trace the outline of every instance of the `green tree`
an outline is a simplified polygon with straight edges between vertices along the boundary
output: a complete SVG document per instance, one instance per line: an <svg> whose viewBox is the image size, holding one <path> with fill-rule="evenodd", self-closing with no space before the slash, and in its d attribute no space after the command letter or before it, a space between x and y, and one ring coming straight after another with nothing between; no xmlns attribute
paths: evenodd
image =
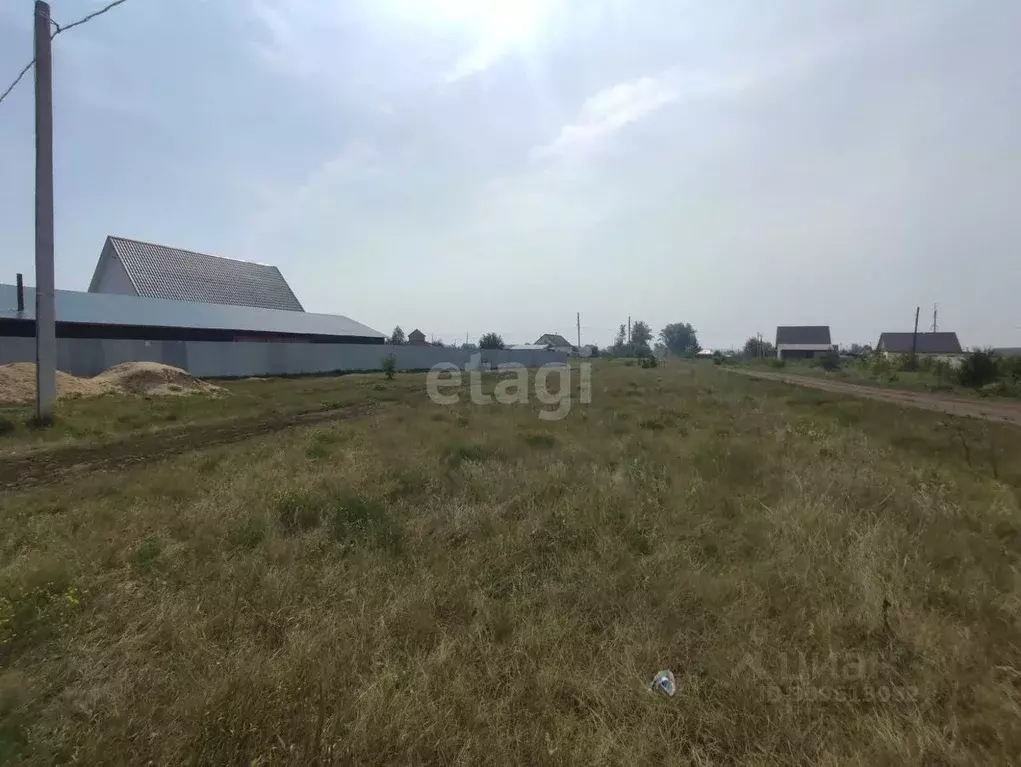
<svg viewBox="0 0 1021 767"><path fill-rule="evenodd" d="M494 332L484 334L480 339L479 346L482 349L503 349L505 345L501 336Z"/></svg>
<svg viewBox="0 0 1021 767"><path fill-rule="evenodd" d="M756 337L751 337L745 343L743 347L743 352L744 356L757 358L758 357L766 358L775 356L775 348L773 344L767 340Z"/></svg>
<svg viewBox="0 0 1021 767"><path fill-rule="evenodd" d="M627 336L626 325L622 323L619 327L618 333L615 337L611 350L612 354L619 356L623 356L627 351L626 344Z"/></svg>
<svg viewBox="0 0 1021 767"><path fill-rule="evenodd" d="M651 356L652 353L649 341L650 342L652 338L652 332L648 324L644 321L638 320L633 324L631 334L631 351L632 355L640 357Z"/></svg>
<svg viewBox="0 0 1021 767"><path fill-rule="evenodd" d="M697 332L690 323L672 323L664 327L660 333L660 339L664 346L673 354L680 356L694 356L701 348L698 343Z"/></svg>
<svg viewBox="0 0 1021 767"><path fill-rule="evenodd" d="M401 345L406 343L406 337L404 332L400 326L396 326L393 331L389 340L389 343L395 345Z"/></svg>

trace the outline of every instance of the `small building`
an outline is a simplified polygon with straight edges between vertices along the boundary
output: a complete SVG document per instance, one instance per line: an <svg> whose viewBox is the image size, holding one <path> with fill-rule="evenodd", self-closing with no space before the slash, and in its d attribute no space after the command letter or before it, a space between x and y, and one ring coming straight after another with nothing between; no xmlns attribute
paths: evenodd
<svg viewBox="0 0 1021 767"><path fill-rule="evenodd" d="M955 332L920 332L916 334L911 332L888 332L882 333L876 346L876 352L886 355L897 354L911 354L914 349L915 355L928 357L957 356L962 355L963 351Z"/></svg>
<svg viewBox="0 0 1021 767"><path fill-rule="evenodd" d="M425 334L420 330L416 328L407 335L407 343L413 345L427 345Z"/></svg>
<svg viewBox="0 0 1021 767"><path fill-rule="evenodd" d="M552 347L554 351L571 354L576 353L576 349L570 343L566 338L558 334L544 334L535 341L535 345Z"/></svg>
<svg viewBox="0 0 1021 767"><path fill-rule="evenodd" d="M782 359L812 358L831 352L834 348L832 344L829 326L777 326L775 346L777 358Z"/></svg>

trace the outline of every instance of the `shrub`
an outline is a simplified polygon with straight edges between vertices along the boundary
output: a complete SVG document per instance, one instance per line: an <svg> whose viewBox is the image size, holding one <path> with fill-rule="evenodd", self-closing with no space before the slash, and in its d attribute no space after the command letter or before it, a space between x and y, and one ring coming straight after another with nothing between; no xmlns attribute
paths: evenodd
<svg viewBox="0 0 1021 767"><path fill-rule="evenodd" d="M396 370L396 359L395 355L391 353L383 357L381 361L381 366L387 380L393 380Z"/></svg>
<svg viewBox="0 0 1021 767"><path fill-rule="evenodd" d="M1021 383L1021 356L1012 356L999 359L999 375L1013 383Z"/></svg>
<svg viewBox="0 0 1021 767"><path fill-rule="evenodd" d="M823 369L827 371L835 371L840 369L840 360L838 352L834 350L830 350L823 355L820 359L820 364Z"/></svg>
<svg viewBox="0 0 1021 767"><path fill-rule="evenodd" d="M782 368L786 367L786 361L781 358L777 358L770 361L771 366L775 368Z"/></svg>
<svg viewBox="0 0 1021 767"><path fill-rule="evenodd" d="M9 434L15 431L16 427L15 422L7 418L0 418L0 436Z"/></svg>
<svg viewBox="0 0 1021 767"><path fill-rule="evenodd" d="M654 368L658 367L659 362L657 356L651 355L641 357L639 362L642 368Z"/></svg>
<svg viewBox="0 0 1021 767"><path fill-rule="evenodd" d="M958 372L958 380L961 385L973 388L980 388L995 381L997 377L997 361L995 356L992 352L979 350L972 352L965 357Z"/></svg>

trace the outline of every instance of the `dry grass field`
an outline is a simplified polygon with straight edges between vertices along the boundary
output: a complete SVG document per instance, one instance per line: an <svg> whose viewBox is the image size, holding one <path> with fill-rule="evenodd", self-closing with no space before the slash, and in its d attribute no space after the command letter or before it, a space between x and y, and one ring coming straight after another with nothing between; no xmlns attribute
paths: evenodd
<svg viewBox="0 0 1021 767"><path fill-rule="evenodd" d="M228 383L236 395L217 404L189 398L158 404L183 424L240 413L246 398L267 408L306 409L374 400L376 409L360 418L284 430L163 460L0 495L0 762L259 764L385 763L518 764L794 763L941 764L1007 762L1021 754L1021 430L682 365L650 370L603 363L594 371L592 403L553 423L537 419L538 405L433 405L425 396L423 375ZM109 434L123 414L82 402L88 424ZM674 698L650 693L646 684L659 669L673 669L678 689ZM81 440L73 414L65 412L63 436ZM8 437L25 446L42 440L19 430Z"/></svg>

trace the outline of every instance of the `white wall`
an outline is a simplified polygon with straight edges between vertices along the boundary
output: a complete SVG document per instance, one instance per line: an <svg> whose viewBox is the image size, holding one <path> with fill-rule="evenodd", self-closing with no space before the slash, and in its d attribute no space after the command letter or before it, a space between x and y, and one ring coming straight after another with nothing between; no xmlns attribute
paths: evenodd
<svg viewBox="0 0 1021 767"><path fill-rule="evenodd" d="M101 257L97 273L90 287L90 292L107 293L131 295L138 295L137 291L124 267L108 242L106 248Z"/></svg>

